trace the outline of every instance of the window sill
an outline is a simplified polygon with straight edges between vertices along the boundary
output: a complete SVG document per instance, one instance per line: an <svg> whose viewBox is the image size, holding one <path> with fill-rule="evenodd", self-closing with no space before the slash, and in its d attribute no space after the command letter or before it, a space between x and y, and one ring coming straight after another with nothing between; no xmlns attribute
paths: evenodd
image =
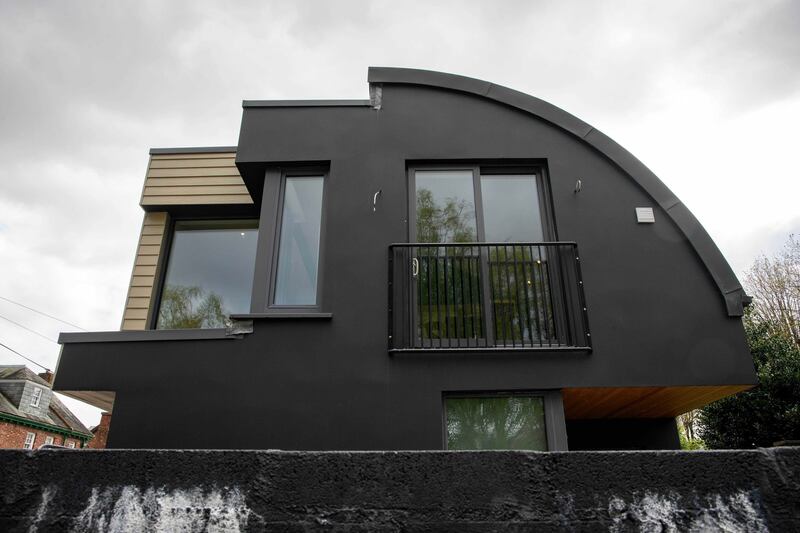
<svg viewBox="0 0 800 533"><path fill-rule="evenodd" d="M135 331L131 330L104 332L66 332L60 334L58 340L59 344L84 343L111 342L137 342L160 341L173 341L219 339L239 339L240 335L231 334L225 329L192 329L170 330L145 330Z"/></svg>
<svg viewBox="0 0 800 533"><path fill-rule="evenodd" d="M260 313L238 314L231 315L230 318L236 320L269 319L319 319L328 320L332 319L332 313L318 312L271 312L267 313Z"/></svg>

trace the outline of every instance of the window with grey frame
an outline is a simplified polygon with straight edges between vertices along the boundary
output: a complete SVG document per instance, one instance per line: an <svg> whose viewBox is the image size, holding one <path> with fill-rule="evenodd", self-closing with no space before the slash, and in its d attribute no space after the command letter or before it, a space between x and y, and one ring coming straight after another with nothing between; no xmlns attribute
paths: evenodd
<svg viewBox="0 0 800 533"><path fill-rule="evenodd" d="M253 296L253 312L266 315L307 314L321 315L321 268L323 249L325 183L327 179L327 169L316 167L294 167L286 169L271 169L266 172L261 209L262 233L260 237Z"/></svg>
<svg viewBox="0 0 800 533"><path fill-rule="evenodd" d="M560 391L515 391L511 392L450 393L443 394L443 428L444 448L448 450L511 450L556 451L567 450L566 431Z"/></svg>
<svg viewBox="0 0 800 533"><path fill-rule="evenodd" d="M552 263L561 261L558 254L572 250L553 242L555 235L544 168L536 165L510 166L468 164L464 165L422 165L409 167L410 239L415 245L404 253L411 255L413 274L410 303L415 315L412 327L417 330L415 345L422 348L517 347L543 347L563 344L560 305L552 293L558 274Z"/></svg>
<svg viewBox="0 0 800 533"><path fill-rule="evenodd" d="M155 329L186 329L223 328L230 314L249 313L258 236L259 221L255 219L206 219L200 220L178 220L173 223L165 271L163 275L155 325Z"/></svg>

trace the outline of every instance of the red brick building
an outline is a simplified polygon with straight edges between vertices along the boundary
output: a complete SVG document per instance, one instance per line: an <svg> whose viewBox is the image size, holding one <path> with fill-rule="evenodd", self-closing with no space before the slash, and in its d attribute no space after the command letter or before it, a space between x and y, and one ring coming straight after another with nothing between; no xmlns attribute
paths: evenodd
<svg viewBox="0 0 800 533"><path fill-rule="evenodd" d="M85 447L93 449L105 449L109 430L110 429L111 413L107 412L102 412L100 423L96 426L92 427L91 431L94 436Z"/></svg>
<svg viewBox="0 0 800 533"><path fill-rule="evenodd" d="M93 435L52 392L49 382L22 365L2 365L0 369L0 448L14 448L35 449L47 444L61 445L71 448L83 448Z"/></svg>

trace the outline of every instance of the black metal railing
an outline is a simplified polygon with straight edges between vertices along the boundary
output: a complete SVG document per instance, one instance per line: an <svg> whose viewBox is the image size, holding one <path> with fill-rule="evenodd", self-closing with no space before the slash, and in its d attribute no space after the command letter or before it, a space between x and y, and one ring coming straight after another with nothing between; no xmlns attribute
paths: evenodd
<svg viewBox="0 0 800 533"><path fill-rule="evenodd" d="M534 242L528 243L458 243L442 244L408 243L390 245L389 258L389 347L391 351L557 349L589 349L591 344L577 245L573 242Z"/></svg>

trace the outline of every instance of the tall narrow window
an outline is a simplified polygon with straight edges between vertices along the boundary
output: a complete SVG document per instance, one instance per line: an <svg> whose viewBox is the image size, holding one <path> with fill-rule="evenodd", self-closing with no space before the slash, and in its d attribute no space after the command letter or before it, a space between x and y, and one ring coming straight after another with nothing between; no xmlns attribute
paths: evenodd
<svg viewBox="0 0 800 533"><path fill-rule="evenodd" d="M258 233L258 220L218 220L214 221L176 221L172 241L172 245L162 291L157 325L158 329L210 328L222 328L229 314L240 313L249 313Z"/></svg>
<svg viewBox="0 0 800 533"><path fill-rule="evenodd" d="M285 181L280 226L279 244L273 303L278 306L313 306L317 304L317 295L324 178L319 176L286 176Z"/></svg>
<svg viewBox="0 0 800 533"><path fill-rule="evenodd" d="M30 405L34 407L39 407L43 391L40 387L35 387L33 391L33 393Z"/></svg>
<svg viewBox="0 0 800 533"><path fill-rule="evenodd" d="M27 432L25 440L23 446L24 449L33 449L34 444L36 435L32 432Z"/></svg>

